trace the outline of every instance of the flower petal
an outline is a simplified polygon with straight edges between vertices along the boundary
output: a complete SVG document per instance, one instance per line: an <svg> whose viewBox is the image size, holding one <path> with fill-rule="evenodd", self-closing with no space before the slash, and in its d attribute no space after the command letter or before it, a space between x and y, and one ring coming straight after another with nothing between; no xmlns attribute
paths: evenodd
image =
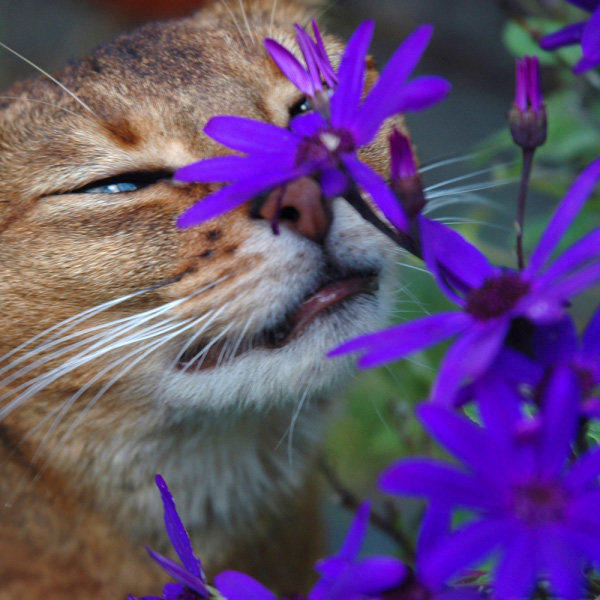
<svg viewBox="0 0 600 600"><path fill-rule="evenodd" d="M545 367L550 367L560 362L568 361L572 359L578 347L578 336L574 321L568 314L562 319L554 323L544 325L540 325L535 328L533 339L534 350L534 354L536 361Z"/></svg>
<svg viewBox="0 0 600 600"><path fill-rule="evenodd" d="M411 495L425 497L438 504L441 508L457 506L490 509L498 508L501 504L495 489L491 489L486 481L468 474L449 463L427 458L411 458L398 460L392 464L380 474L378 482L380 490L386 493L396 495Z"/></svg>
<svg viewBox="0 0 600 600"><path fill-rule="evenodd" d="M506 519L490 519L471 523L456 532L442 544L436 546L428 556L423 558L421 571L423 580L436 587L445 583L451 576L460 574L463 569L486 558L497 546L501 544L510 536L511 530L510 522Z"/></svg>
<svg viewBox="0 0 600 600"><path fill-rule="evenodd" d="M289 154L293 151L289 149L297 146L298 141L296 136L286 128L280 127L267 122L258 121L238 116L221 115L212 117L204 128L204 132L218 142L232 149L247 153L274 154L284 153Z"/></svg>
<svg viewBox="0 0 600 600"><path fill-rule="evenodd" d="M319 181L323 195L327 198L341 197L348 188L350 182L347 176L343 172L338 169L330 168L322 171L319 177Z"/></svg>
<svg viewBox="0 0 600 600"><path fill-rule="evenodd" d="M334 71L326 51L319 29L315 20L311 21L317 47L319 58L319 67L327 85L333 90L337 87L338 79Z"/></svg>
<svg viewBox="0 0 600 600"><path fill-rule="evenodd" d="M187 228L198 224L221 215L244 203L260 193L294 179L307 175L309 170L305 164L304 168L298 168L294 171L271 172L249 179L244 179L226 187L204 198L185 211L178 219L177 226L181 228Z"/></svg>
<svg viewBox="0 0 600 600"><path fill-rule="evenodd" d="M314 90L313 95L316 91L324 89L323 88L317 64L317 58L318 52L316 49L316 45L303 28L297 24L295 25L296 35L296 40L300 48L306 62L310 79Z"/></svg>
<svg viewBox="0 0 600 600"><path fill-rule="evenodd" d="M417 410L417 415L426 428L433 436L448 452L473 469L494 481L503 476L505 469L502 453L486 430L451 409L431 403L422 403Z"/></svg>
<svg viewBox="0 0 600 600"><path fill-rule="evenodd" d="M174 179L181 181L201 182L205 183L214 182L233 182L261 175L276 170L289 170L293 168L293 158L288 153L274 157L270 155L230 156L222 156L203 160L183 167L175 172Z"/></svg>
<svg viewBox="0 0 600 600"><path fill-rule="evenodd" d="M404 563L398 559L386 556L371 556L361 561L352 567L351 575L348 591L369 596L374 596L398 586L404 579L408 573L408 570ZM340 599L344 600L350 596L347 594Z"/></svg>
<svg viewBox="0 0 600 600"><path fill-rule="evenodd" d="M369 334L352 339L329 352L327 356L332 357L357 352L364 352L358 364L365 369L402 358L411 353L431 346L463 330L470 323L470 319L461 313L450 312L428 316L375 333Z"/></svg>
<svg viewBox="0 0 600 600"><path fill-rule="evenodd" d="M592 316L582 335L582 352L584 356L589 357L599 356L600 352L600 306Z"/></svg>
<svg viewBox="0 0 600 600"><path fill-rule="evenodd" d="M503 344L511 322L507 319L498 318L487 322L474 324L462 334L450 348L445 356L432 390L431 401L449 405L453 405L461 386L469 379L475 380L483 375L496 358Z"/></svg>
<svg viewBox="0 0 600 600"><path fill-rule="evenodd" d="M380 209L388 220L398 231L407 232L409 227L408 222L399 200L389 187L384 179L372 169L361 161L354 155L347 154L342 157L343 163L357 184L363 188L371 197L373 201Z"/></svg>
<svg viewBox="0 0 600 600"><path fill-rule="evenodd" d="M306 69L287 48L284 47L273 39L268 38L264 40L264 45L271 57L286 77L304 94L308 96L313 96L315 90L310 77Z"/></svg>
<svg viewBox="0 0 600 600"><path fill-rule="evenodd" d="M573 464L571 468L564 478L564 484L572 490L576 491L581 489L596 481L600 475L600 446L592 448L580 456L577 461Z"/></svg>
<svg viewBox="0 0 600 600"><path fill-rule="evenodd" d="M362 546L369 522L370 510L370 502L366 501L361 504L355 515L354 519L342 545L337 554L338 557L348 560L354 560L359 553Z"/></svg>
<svg viewBox="0 0 600 600"><path fill-rule="evenodd" d="M538 272L546 262L566 231L580 211L597 184L600 174L600 158L593 161L577 178L554 213L534 251L524 273L534 274Z"/></svg>
<svg viewBox="0 0 600 600"><path fill-rule="evenodd" d="M187 571L188 570L170 559L155 552L147 546L146 549L148 553L161 567L165 571L174 578L187 587L195 591L202 596L209 599L209 593L203 580Z"/></svg>
<svg viewBox="0 0 600 600"><path fill-rule="evenodd" d="M580 398L580 389L576 376L570 368L563 366L558 366L552 373L546 387L546 391L543 398L542 411L543 426L541 430L539 464L540 473L548 477L556 477L568 458L571 443L574 439L578 426Z"/></svg>
<svg viewBox="0 0 600 600"><path fill-rule="evenodd" d="M164 509L164 519L166 530L174 549L185 567L192 574L203 579L200 560L195 556L188 533L183 524L177 512L175 503L167 485L162 477L157 474L155 480L160 492Z"/></svg>
<svg viewBox="0 0 600 600"><path fill-rule="evenodd" d="M453 230L438 222L421 217L420 224L424 258L429 268L436 278L438 284L450 299L462 306L464 301L460 294L465 294L473 289L481 287L486 280L497 274L497 269L491 265L486 257L474 246Z"/></svg>
<svg viewBox="0 0 600 600"><path fill-rule="evenodd" d="M600 59L589 59L584 56L576 63L572 70L573 74L579 75L593 68L596 68L600 63Z"/></svg>
<svg viewBox="0 0 600 600"><path fill-rule="evenodd" d="M374 30L374 21L369 20L362 23L353 34L346 47L338 72L338 78L339 82L335 92L330 99L331 109L331 123L334 127L347 128L353 121L361 99L364 85L367 52Z"/></svg>
<svg viewBox="0 0 600 600"><path fill-rule="evenodd" d="M276 595L250 576L240 572L234 571L224 571L214 577L215 586L223 596L229 600L276 600Z"/></svg>
<svg viewBox="0 0 600 600"><path fill-rule="evenodd" d="M580 43L586 22L584 21L571 24L557 31L543 37L538 41L541 48L547 51L551 51L561 47Z"/></svg>
<svg viewBox="0 0 600 600"><path fill-rule="evenodd" d="M537 550L541 560L540 568L547 573L557 597L566 600L578 600L585 597L583 569L585 565L582 554L573 538L573 534L563 527L547 528L543 540L539 540L539 545Z"/></svg>
<svg viewBox="0 0 600 600"><path fill-rule="evenodd" d="M518 600L530 598L536 582L536 557L535 553L537 540L535 531L524 526L521 531L515 534L503 550L502 558L498 562L493 579L494 596L508 600Z"/></svg>
<svg viewBox="0 0 600 600"><path fill-rule="evenodd" d="M452 519L452 511L441 503L435 502L430 502L421 520L417 542L417 560L429 553L433 547L444 540L450 534ZM417 564L417 570L420 565Z"/></svg>
<svg viewBox="0 0 600 600"><path fill-rule="evenodd" d="M597 8L593 13L587 23L582 34L581 43L583 54L586 59L592 61L600 61L600 8Z"/></svg>

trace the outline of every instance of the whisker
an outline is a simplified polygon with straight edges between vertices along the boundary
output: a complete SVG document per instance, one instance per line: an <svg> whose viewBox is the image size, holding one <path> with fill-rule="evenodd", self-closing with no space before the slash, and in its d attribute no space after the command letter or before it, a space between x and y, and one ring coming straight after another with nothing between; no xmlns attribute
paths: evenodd
<svg viewBox="0 0 600 600"><path fill-rule="evenodd" d="M429 192L435 189L442 187L471 178L493 172L497 169L497 166L493 166L487 168L476 171L463 175L455 177L433 185L427 186L424 189L425 192ZM513 162L506 163L500 166L510 166L518 163L516 161L511 161Z"/></svg>
<svg viewBox="0 0 600 600"><path fill-rule="evenodd" d="M248 50L249 48L245 36L241 27L235 15L229 6L226 0L220 0L220 1L227 11L232 19L233 22L240 35L241 39Z"/></svg>
<svg viewBox="0 0 600 600"><path fill-rule="evenodd" d="M278 0L273 0L273 4L270 17L269 28L269 37L272 37L272 30L273 28L275 15L278 2Z"/></svg>
<svg viewBox="0 0 600 600"><path fill-rule="evenodd" d="M427 172L431 170L455 164L459 162L463 162L472 159L476 157L478 153L477 152L473 152L467 154L456 157L452 157L447 159L437 160L431 164L427 164L419 167L419 172L422 173Z"/></svg>
<svg viewBox="0 0 600 600"><path fill-rule="evenodd" d="M243 1L244 0L238 0L240 8L242 12L242 14L248 35L253 44L257 44L255 39L252 31L250 25L246 11Z"/></svg>
<svg viewBox="0 0 600 600"><path fill-rule="evenodd" d="M48 78L74 99L85 109L96 118L98 118L91 108L86 104L76 95L54 77L33 62L22 55L5 44L0 41L0 46L10 52Z"/></svg>

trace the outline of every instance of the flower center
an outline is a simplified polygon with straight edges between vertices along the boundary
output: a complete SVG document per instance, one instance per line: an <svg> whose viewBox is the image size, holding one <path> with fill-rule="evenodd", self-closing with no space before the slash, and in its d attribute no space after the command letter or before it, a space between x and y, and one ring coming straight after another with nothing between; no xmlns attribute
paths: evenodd
<svg viewBox="0 0 600 600"><path fill-rule="evenodd" d="M561 520L563 518L566 505L566 500L564 492L560 487L551 482L541 482L537 481L513 486L513 510L515 515L520 519L531 525L551 523Z"/></svg>
<svg viewBox="0 0 600 600"><path fill-rule="evenodd" d="M296 157L296 165L303 164L309 162L324 163L324 166L333 166L338 165L340 154L354 152L355 148L354 140L351 134L345 130L339 130L331 128L321 130L314 135L303 139L299 145Z"/></svg>
<svg viewBox="0 0 600 600"><path fill-rule="evenodd" d="M529 283L522 280L519 274L514 272L508 272L493 278L486 280L480 288L472 290L467 297L466 311L479 320L486 320L503 315L513 308L519 299L529 292Z"/></svg>

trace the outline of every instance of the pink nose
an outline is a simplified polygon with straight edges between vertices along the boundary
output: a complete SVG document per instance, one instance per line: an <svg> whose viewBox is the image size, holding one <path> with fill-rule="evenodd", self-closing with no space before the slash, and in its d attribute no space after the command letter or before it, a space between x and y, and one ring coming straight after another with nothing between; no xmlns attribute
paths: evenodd
<svg viewBox="0 0 600 600"><path fill-rule="evenodd" d="M317 243L323 242L331 224L332 218L331 208L322 196L319 186L312 178L305 177L289 183L282 187L272 190L257 210L252 213L253 217L272 220L276 217L279 210L278 223L299 234Z"/></svg>

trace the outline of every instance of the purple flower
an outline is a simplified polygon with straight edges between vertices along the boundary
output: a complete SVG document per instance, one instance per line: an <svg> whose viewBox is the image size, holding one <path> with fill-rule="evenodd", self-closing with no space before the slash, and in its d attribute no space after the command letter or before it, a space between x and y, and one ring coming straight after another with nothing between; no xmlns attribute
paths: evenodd
<svg viewBox="0 0 600 600"><path fill-rule="evenodd" d="M482 253L455 232L440 224L421 218L421 235L425 260L444 293L459 306L460 310L433 315L348 341L328 354L334 356L356 352L363 354L357 364L365 369L395 360L454 336L459 337L444 358L433 392L433 399L450 403L454 401L457 391L467 380L476 380L484 374L501 351L507 334L516 317L521 317L534 324L546 324L560 321L564 317L568 300L600 280L600 230L595 230L578 241L549 264L550 256L600 178L600 159L596 159L577 179L555 212L531 257L529 265L521 271L491 265Z"/></svg>
<svg viewBox="0 0 600 600"><path fill-rule="evenodd" d="M549 51L569 45L581 44L583 56L573 69L574 73L579 74L600 65L600 0L567 0L572 4L588 12L592 13L589 20L574 23L542 38L539 43L541 48Z"/></svg>
<svg viewBox="0 0 600 600"><path fill-rule="evenodd" d="M548 578L558 597L575 600L583 597L583 571L592 564L600 565L600 520L598 509L600 498L600 448L592 449L570 464L571 446L577 431L579 387L572 371L560 367L553 374L547 386L542 409L537 418L524 421L507 420L502 403L488 403L481 416L487 428L482 428L445 407L429 403L420 407L419 414L423 423L445 448L464 464L460 466L432 459L418 458L398 461L382 474L379 486L388 493L425 496L438 511L440 505L449 510L460 508L473 511L473 516L437 544L429 547L420 564L422 576L429 584L440 585L495 552L498 559L493 577L494 597L500 600L529 598L538 580Z"/></svg>
<svg viewBox="0 0 600 600"><path fill-rule="evenodd" d="M147 548L149 554L167 573L181 583L168 583L164 585L162 600L195 600L210 598L200 560L194 554L189 536L177 512L173 498L164 480L160 475L156 475L156 483L160 491L164 510L164 520L166 529L174 549L184 566ZM139 600L161 600L160 598L149 596Z"/></svg>
<svg viewBox="0 0 600 600"><path fill-rule="evenodd" d="M407 220L395 196L382 177L358 159L356 153L359 148L371 142L386 119L401 112L421 110L441 100L449 91L449 83L438 77L424 76L405 82L423 53L432 33L431 26L423 26L410 35L393 55L378 80L362 103L367 51L375 25L369 20L358 28L347 45L337 75L339 82L329 101L328 109L298 116L291 121L289 129L234 116L218 116L211 119L204 131L221 144L247 155L216 157L186 166L176 172L175 178L186 181L213 182L231 182L227 186L210 195L187 210L178 220L179 227L188 227L217 216L240 205L261 193L305 176L317 177L325 197L341 196L354 181L370 194L390 222L401 231L407 231ZM319 84L315 65L305 70L299 63L293 68L291 59L285 60L281 50L269 43L269 50L278 57L278 64L295 85L308 92L315 92ZM306 44L305 57L315 56L312 39L302 35L298 38ZM319 67L323 73L323 60Z"/></svg>
<svg viewBox="0 0 600 600"><path fill-rule="evenodd" d="M307 596L307 600L360 600L378 596L385 591L395 588L406 577L407 569L401 561L392 557L382 556L371 557L361 560L357 558L365 536L369 520L370 504L365 502L359 509L341 548L336 555L319 561L315 566L321 577ZM276 600L276 595L247 575L233 571L226 571L216 576L215 584L218 590L230 600Z"/></svg>
<svg viewBox="0 0 600 600"><path fill-rule="evenodd" d="M538 57L525 57L516 60L516 77L515 98L512 109L508 112L508 117L511 134L515 143L525 150L532 150L545 142L547 133L547 116L541 90L539 63Z"/></svg>

